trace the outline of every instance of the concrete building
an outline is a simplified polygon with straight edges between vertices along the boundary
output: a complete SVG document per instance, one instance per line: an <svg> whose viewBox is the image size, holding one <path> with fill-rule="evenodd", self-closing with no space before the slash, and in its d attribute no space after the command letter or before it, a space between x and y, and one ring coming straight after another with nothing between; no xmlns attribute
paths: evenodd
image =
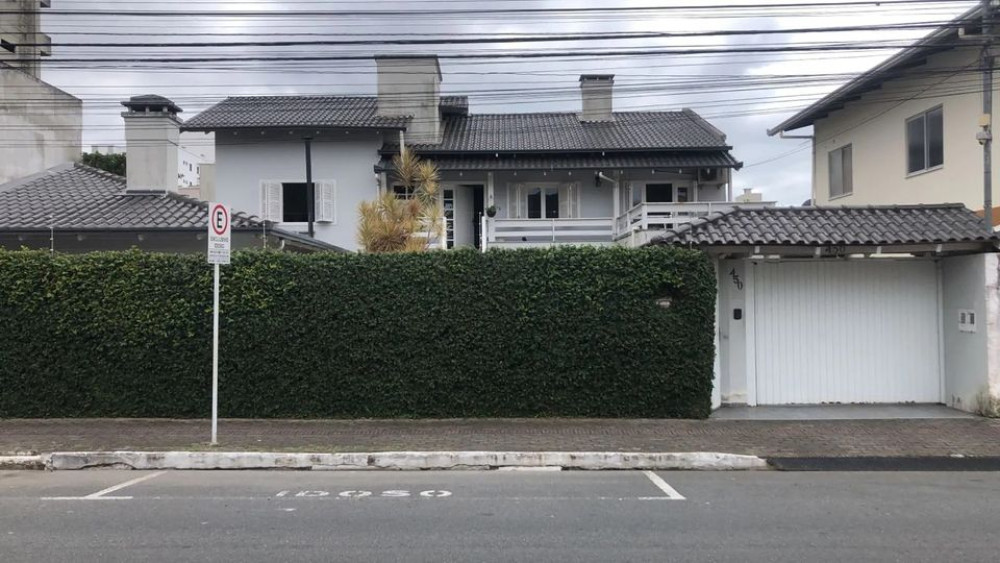
<svg viewBox="0 0 1000 563"><path fill-rule="evenodd" d="M41 9L51 7L51 0L0 0L0 62L3 62L36 78L40 78L40 57L51 56L51 38L41 31Z"/></svg>
<svg viewBox="0 0 1000 563"><path fill-rule="evenodd" d="M376 57L377 96L285 96L229 98L184 123L183 131L213 132L216 136L215 197L300 233L309 231L306 149L310 154L315 197L313 228L318 240L357 250L358 207L386 190L407 198L395 176L392 159L404 145L437 166L442 182L443 236L434 242L444 248L549 246L561 244L640 245L667 228L720 209L732 208L731 173L742 165L732 154L724 133L690 110L655 112L615 112L612 75L580 76L580 110L555 113L471 114L468 97L442 95L442 72L435 56Z"/></svg>
<svg viewBox="0 0 1000 563"><path fill-rule="evenodd" d="M41 33L39 9L49 5L48 1L2 0L0 4L0 128L3 132L3 138L0 142L0 184L38 172L59 164L78 160L82 147L82 101L40 79L40 58L50 53L48 47L36 45L48 44L48 37Z"/></svg>

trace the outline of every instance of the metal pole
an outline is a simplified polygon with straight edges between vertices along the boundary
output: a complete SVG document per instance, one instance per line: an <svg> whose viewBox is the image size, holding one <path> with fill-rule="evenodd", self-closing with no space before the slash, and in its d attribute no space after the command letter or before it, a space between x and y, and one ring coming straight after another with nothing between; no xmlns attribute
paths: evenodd
<svg viewBox="0 0 1000 563"><path fill-rule="evenodd" d="M307 211L308 219L308 237L314 237L315 203L315 193L312 178L311 137L304 138L305 146L306 172Z"/></svg>
<svg viewBox="0 0 1000 563"><path fill-rule="evenodd" d="M984 222L988 233L993 233L993 210L991 176L991 154L992 138L991 131L992 109L992 75L993 57L991 56L992 30L991 0L982 0L982 32L984 42L981 57L984 126L983 145L984 214Z"/></svg>
<svg viewBox="0 0 1000 563"><path fill-rule="evenodd" d="M218 356L219 334L219 305L220 283L220 264L214 264L213 305L213 353L212 376L212 414L211 437L211 445L218 445L217 435L218 417Z"/></svg>

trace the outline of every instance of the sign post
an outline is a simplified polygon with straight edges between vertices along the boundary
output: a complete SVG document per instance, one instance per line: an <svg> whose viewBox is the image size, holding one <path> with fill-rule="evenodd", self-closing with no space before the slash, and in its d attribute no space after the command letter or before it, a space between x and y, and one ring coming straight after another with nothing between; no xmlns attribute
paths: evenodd
<svg viewBox="0 0 1000 563"><path fill-rule="evenodd" d="M213 264L214 268L213 301L213 327L212 406L211 441L213 445L217 444L218 408L218 365L219 319L220 271L220 265L230 265L231 233L230 211L226 205L219 203L209 203L207 260L209 264Z"/></svg>

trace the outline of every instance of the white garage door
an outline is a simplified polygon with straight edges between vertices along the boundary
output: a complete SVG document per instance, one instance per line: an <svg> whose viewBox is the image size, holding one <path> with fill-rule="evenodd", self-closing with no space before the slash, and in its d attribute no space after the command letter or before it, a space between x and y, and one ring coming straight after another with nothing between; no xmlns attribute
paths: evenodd
<svg viewBox="0 0 1000 563"><path fill-rule="evenodd" d="M757 263L754 267L754 309L756 393L758 404L810 404L830 402L851 403L940 402L937 276L932 261L861 260L829 262L816 261Z"/></svg>

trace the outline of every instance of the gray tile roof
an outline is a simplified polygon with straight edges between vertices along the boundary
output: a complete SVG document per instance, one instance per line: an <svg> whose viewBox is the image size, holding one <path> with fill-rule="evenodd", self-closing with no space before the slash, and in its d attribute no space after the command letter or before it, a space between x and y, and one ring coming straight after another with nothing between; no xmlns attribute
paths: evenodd
<svg viewBox="0 0 1000 563"><path fill-rule="evenodd" d="M126 183L122 177L79 164L60 165L41 173L0 187L0 231L49 229L53 224L57 230L138 230L161 229L202 229L207 225L207 204L175 193L165 192L145 192L125 193ZM233 228L258 228L262 223L243 214L233 214Z"/></svg>
<svg viewBox="0 0 1000 563"><path fill-rule="evenodd" d="M691 110L671 112L616 112L614 121L602 122L581 122L577 113L483 114L445 118L442 144L414 145L417 152L516 152L702 149L728 149L724 135Z"/></svg>
<svg viewBox="0 0 1000 563"><path fill-rule="evenodd" d="M182 126L182 130L201 131L238 128L301 127L338 128L404 128L409 121L410 117L381 117L377 115L377 98L370 96L256 96L252 97L231 97L213 106L189 120Z"/></svg>
<svg viewBox="0 0 1000 563"><path fill-rule="evenodd" d="M660 244L678 244L700 246L783 246L872 245L937 244L967 242L995 242L998 238L986 234L981 218L960 204L937 205L799 208L791 207L779 207L751 209L738 207L728 212L714 214L668 231L653 242Z"/></svg>
<svg viewBox="0 0 1000 563"><path fill-rule="evenodd" d="M704 152L682 152L642 154L631 153L607 154L539 154L531 153L520 155L513 154L487 155L429 155L426 159L432 161L440 171L492 171L515 170L587 170L692 168L709 167L738 168L741 164L726 151L708 151ZM385 155L379 164L379 168L388 170L392 168L391 156Z"/></svg>
<svg viewBox="0 0 1000 563"><path fill-rule="evenodd" d="M668 112L617 112L612 122L581 122L577 113L467 114L468 98L463 96L442 96L441 101L444 117L443 141L439 144L413 146L419 151L462 152L504 152L729 149L724 134L691 110ZM409 124L410 117L380 117L376 115L377 97L317 96L229 97L183 124L183 130L205 131L233 128L302 127L404 128Z"/></svg>

